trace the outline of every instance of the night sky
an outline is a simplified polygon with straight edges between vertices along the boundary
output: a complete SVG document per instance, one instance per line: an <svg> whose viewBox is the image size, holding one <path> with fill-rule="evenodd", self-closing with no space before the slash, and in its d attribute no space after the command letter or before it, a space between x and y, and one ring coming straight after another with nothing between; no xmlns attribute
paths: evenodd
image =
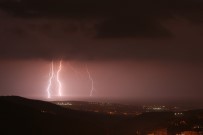
<svg viewBox="0 0 203 135"><path fill-rule="evenodd" d="M75 99L82 97L89 99L94 98L119 98L148 101L157 101L161 102L178 100L197 101L203 102L203 0L127 0L123 1L113 0L0 0L0 95L16 95L28 97L47 99L47 88L51 63L53 61L56 72L60 60L62 59L62 69L60 75L60 79L62 83L62 92L64 97ZM94 83L95 90L92 97L89 96L91 86L91 82L88 77L86 68L87 66ZM56 96L56 82L53 82L52 92L53 100Z"/></svg>

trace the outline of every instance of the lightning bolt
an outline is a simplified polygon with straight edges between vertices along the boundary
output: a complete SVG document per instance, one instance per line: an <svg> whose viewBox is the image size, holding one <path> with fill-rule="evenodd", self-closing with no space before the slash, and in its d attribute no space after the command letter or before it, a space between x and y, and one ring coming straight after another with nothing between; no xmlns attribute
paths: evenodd
<svg viewBox="0 0 203 135"><path fill-rule="evenodd" d="M89 79L91 82L91 87L90 96L92 96L94 89L94 82L93 78L92 78L88 68L86 64L86 69Z"/></svg>
<svg viewBox="0 0 203 135"><path fill-rule="evenodd" d="M58 95L61 96L62 96L61 89L62 89L62 85L60 80L59 77L60 72L62 68L62 59L59 64L59 67L57 71L57 79L56 77L58 84Z"/></svg>
<svg viewBox="0 0 203 135"><path fill-rule="evenodd" d="M51 97L50 90L52 84L52 80L54 76L54 73L53 60L51 64L50 75L49 73L50 76L48 85L47 90L47 95L49 99Z"/></svg>

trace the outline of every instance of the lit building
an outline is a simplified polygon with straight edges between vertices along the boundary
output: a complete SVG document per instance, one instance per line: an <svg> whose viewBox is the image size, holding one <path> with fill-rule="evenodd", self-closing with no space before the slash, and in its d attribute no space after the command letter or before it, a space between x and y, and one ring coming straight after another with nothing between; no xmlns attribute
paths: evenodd
<svg viewBox="0 0 203 135"><path fill-rule="evenodd" d="M147 132L147 135L167 135L167 129L165 128L163 129L158 129L153 131Z"/></svg>
<svg viewBox="0 0 203 135"><path fill-rule="evenodd" d="M181 132L181 134L175 134L178 135L202 135L198 132L194 131L183 131L185 132Z"/></svg>

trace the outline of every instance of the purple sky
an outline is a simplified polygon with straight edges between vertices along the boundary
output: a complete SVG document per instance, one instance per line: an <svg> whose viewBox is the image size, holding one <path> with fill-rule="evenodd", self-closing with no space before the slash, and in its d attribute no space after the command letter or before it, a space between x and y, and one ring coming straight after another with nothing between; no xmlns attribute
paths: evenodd
<svg viewBox="0 0 203 135"><path fill-rule="evenodd" d="M63 66L60 75L63 95L75 99L82 97L90 98L91 81L89 80L85 65L88 65L89 70L94 81L95 90L93 95L96 99L98 97L113 98L121 98L150 101L156 100L161 101L186 100L197 101L203 101L203 40L203 9L203 2L199 0L158 0L152 1L148 0L142 1L126 1L122 3L115 1L97 1L90 0L84 1L46 0L0 0L0 95L18 95L28 97L47 99L47 88L51 61L54 60L54 67L56 68L60 59L63 59ZM56 81L52 89L51 94L56 96L57 86Z"/></svg>

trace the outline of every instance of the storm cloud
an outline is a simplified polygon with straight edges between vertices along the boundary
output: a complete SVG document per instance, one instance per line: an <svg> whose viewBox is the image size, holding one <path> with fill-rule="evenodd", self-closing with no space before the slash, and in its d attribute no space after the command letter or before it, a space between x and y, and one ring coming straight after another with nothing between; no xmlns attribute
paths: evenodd
<svg viewBox="0 0 203 135"><path fill-rule="evenodd" d="M47 59L63 58L66 59L93 60L97 59L101 60L122 59L156 59L194 61L202 61L203 57L202 52L203 48L201 45L203 42L201 38L203 34L203 2L200 0L155 0L133 1L129 0L121 1L116 1L98 0L100 1L88 0L84 1L80 0L75 1L57 0L0 0L0 55L1 59L34 59L38 58Z"/></svg>

